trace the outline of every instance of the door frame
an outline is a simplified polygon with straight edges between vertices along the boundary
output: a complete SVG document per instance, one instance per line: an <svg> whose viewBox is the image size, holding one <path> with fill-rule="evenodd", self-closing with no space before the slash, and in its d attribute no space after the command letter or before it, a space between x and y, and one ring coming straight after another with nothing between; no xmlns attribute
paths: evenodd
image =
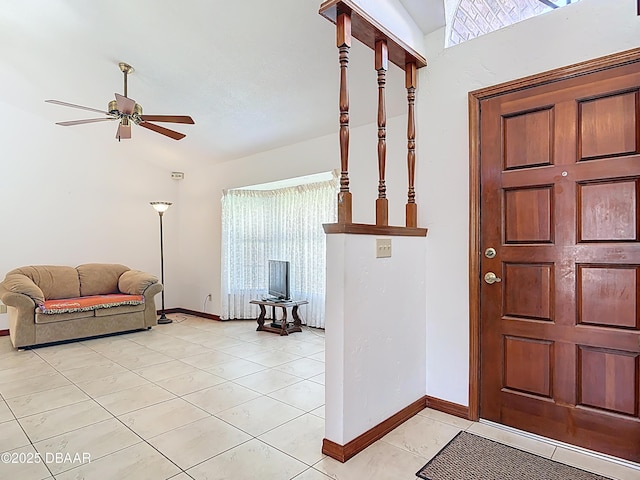
<svg viewBox="0 0 640 480"><path fill-rule="evenodd" d="M468 93L469 131L469 160L470 164L469 177L469 318L469 398L468 419L478 421L480 417L480 390L481 374L480 370L481 360L480 342L481 308L480 302L481 274L481 232L480 223L481 219L480 204L481 197L480 128L480 105L482 101L493 97L525 89L544 85L633 63L640 62L640 48L635 48L526 77L473 91Z"/></svg>

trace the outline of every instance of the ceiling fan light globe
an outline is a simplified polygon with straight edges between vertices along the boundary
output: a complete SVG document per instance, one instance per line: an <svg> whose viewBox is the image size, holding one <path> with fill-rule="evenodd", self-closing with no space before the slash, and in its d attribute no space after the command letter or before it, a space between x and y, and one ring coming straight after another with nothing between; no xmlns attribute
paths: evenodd
<svg viewBox="0 0 640 480"><path fill-rule="evenodd" d="M115 100L113 100L109 102L108 107L108 112L112 114L117 114L118 112L117 105L117 101Z"/></svg>

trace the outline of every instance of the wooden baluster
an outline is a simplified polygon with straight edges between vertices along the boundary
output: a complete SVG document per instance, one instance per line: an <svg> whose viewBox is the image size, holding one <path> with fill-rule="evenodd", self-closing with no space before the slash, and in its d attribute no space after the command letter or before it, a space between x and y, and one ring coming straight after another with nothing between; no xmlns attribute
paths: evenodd
<svg viewBox="0 0 640 480"><path fill-rule="evenodd" d="M408 172L408 198L406 206L406 227L417 227L417 205L415 202L415 190L414 186L415 174L415 120L414 113L415 95L417 80L417 70L415 62L408 62L405 67L406 77L406 84L408 104L408 123L407 134L408 142L407 146L408 150L407 158Z"/></svg>
<svg viewBox="0 0 640 480"><path fill-rule="evenodd" d="M386 197L385 171L386 165L386 115L385 94L386 72L388 68L388 52L387 41L383 39L375 42L375 68L377 71L378 93L378 143L377 147L379 176L378 195L376 202L376 225L383 226L388 225L388 201Z"/></svg>
<svg viewBox="0 0 640 480"><path fill-rule="evenodd" d="M337 46L339 50L340 76L340 86L339 105L340 115L339 119L340 125L339 135L341 167L340 186L340 190L338 194L338 223L343 224L348 224L352 223L352 198L349 189L348 164L349 146L349 99L348 78L347 73L349 58L349 51L351 44L351 20L350 13L340 13L337 18L336 26L337 36Z"/></svg>

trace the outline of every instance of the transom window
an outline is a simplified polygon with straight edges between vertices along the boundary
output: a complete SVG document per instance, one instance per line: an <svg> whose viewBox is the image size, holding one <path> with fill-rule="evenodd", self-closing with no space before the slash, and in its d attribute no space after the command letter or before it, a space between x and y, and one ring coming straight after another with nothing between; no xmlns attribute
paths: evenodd
<svg viewBox="0 0 640 480"><path fill-rule="evenodd" d="M460 0L453 16L447 44L452 46L521 21L579 1L580 0Z"/></svg>

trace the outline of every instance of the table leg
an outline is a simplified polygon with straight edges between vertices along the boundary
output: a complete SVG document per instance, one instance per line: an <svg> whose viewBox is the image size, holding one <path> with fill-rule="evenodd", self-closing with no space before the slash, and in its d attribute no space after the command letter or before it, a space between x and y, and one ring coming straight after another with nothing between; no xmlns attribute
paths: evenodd
<svg viewBox="0 0 640 480"><path fill-rule="evenodd" d="M281 331L280 335L288 335L287 326L287 308L284 306L282 307L283 311L283 317L281 321Z"/></svg>
<svg viewBox="0 0 640 480"><path fill-rule="evenodd" d="M258 325L257 330L258 331L259 331L263 330L266 314L266 310L264 305L259 305L260 309L260 314L257 320Z"/></svg>
<svg viewBox="0 0 640 480"><path fill-rule="evenodd" d="M301 327L302 322L298 314L298 305L295 305L292 310L292 315L294 319L294 321L293 325L296 327Z"/></svg>

